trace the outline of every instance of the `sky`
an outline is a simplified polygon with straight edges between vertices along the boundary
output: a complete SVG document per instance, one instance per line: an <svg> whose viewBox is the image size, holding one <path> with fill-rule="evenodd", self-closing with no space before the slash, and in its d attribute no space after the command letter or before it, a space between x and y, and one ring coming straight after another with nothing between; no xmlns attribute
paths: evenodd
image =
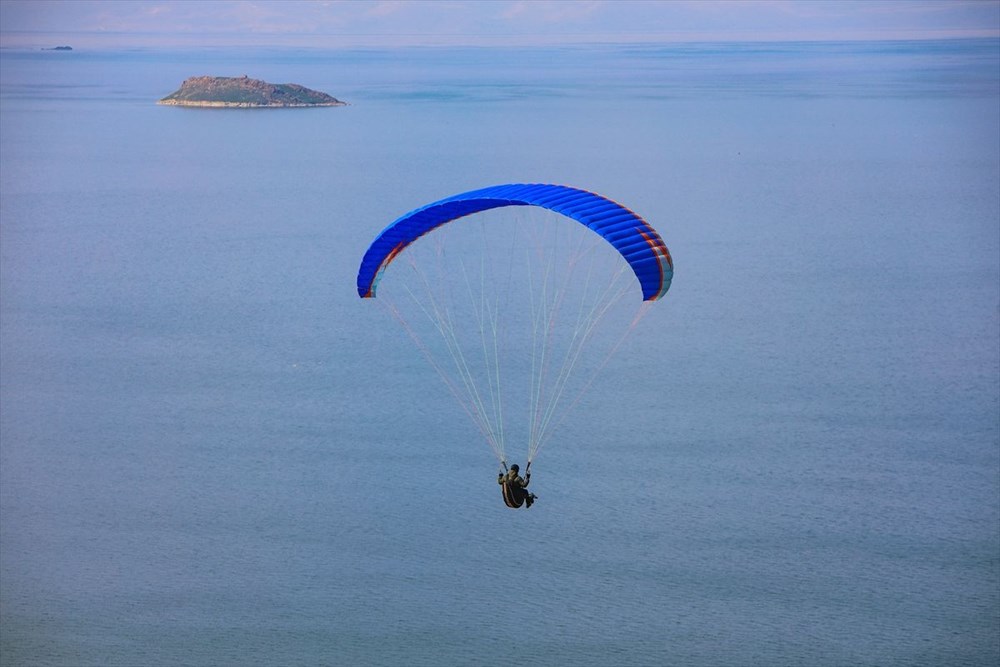
<svg viewBox="0 0 1000 667"><path fill-rule="evenodd" d="M497 45L626 42L917 39L1000 36L1000 0L0 0L0 47L44 47L60 44L91 47L270 45L316 47L419 45Z"/></svg>

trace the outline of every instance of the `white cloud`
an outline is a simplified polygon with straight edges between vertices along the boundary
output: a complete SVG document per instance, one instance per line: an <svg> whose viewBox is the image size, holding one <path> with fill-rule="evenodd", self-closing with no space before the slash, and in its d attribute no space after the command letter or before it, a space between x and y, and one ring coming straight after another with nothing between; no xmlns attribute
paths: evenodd
<svg viewBox="0 0 1000 667"><path fill-rule="evenodd" d="M77 35L80 40L95 39L91 33L103 32L102 43L199 43L290 44L336 46L363 43L464 43L491 44L521 42L550 43L589 41L907 38L1000 35L1000 2L973 0L811 0L677 0L661 2L638 0L502 0L484 1L438 0L183 0L1 0L0 5L0 43L7 44L28 39L53 41L43 35Z"/></svg>

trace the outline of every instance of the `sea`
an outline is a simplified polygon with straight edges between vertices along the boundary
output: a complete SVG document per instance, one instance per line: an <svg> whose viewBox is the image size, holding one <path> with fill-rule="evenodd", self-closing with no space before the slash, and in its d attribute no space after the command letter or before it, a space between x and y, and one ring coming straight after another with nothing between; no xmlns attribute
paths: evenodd
<svg viewBox="0 0 1000 667"><path fill-rule="evenodd" d="M19 49L0 49L0 664L5 667L312 666L775 667L995 667L1000 661L1000 40L610 44L525 47ZM492 449L394 317L355 287L360 258L379 231L410 210L460 192L503 183L560 183L603 194L641 215L660 232L674 259L674 280L566 416L531 466L536 502L530 511L503 506ZM300 83L346 101L344 108L196 110L155 103L197 74ZM524 462L520 443L509 444L509 462Z"/></svg>

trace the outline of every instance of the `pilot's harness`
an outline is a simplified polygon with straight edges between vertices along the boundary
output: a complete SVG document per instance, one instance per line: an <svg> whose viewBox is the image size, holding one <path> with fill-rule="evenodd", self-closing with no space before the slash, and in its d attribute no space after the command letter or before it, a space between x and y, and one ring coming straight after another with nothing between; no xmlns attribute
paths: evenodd
<svg viewBox="0 0 1000 667"><path fill-rule="evenodd" d="M523 488L514 488L508 483L507 476L509 472L507 465L505 461L501 461L504 471L502 484L501 484L504 501L509 508L516 509L521 507L530 492ZM531 461L529 460L525 468L525 477L526 481L530 482L530 469Z"/></svg>

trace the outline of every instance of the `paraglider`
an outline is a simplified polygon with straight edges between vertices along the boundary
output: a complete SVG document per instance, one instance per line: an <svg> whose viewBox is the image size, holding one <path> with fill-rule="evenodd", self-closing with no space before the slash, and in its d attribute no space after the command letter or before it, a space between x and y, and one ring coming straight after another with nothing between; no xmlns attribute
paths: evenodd
<svg viewBox="0 0 1000 667"><path fill-rule="evenodd" d="M530 471L526 469L525 477L520 477L518 464L512 464L506 473L498 473L498 483L502 488L502 494L506 505L514 510L525 504L529 509L538 496L527 490L530 480Z"/></svg>
<svg viewBox="0 0 1000 667"><path fill-rule="evenodd" d="M385 227L367 248L357 275L359 297L374 300L389 266L406 256L411 272L399 271L387 304L483 434L503 469L498 478L507 507L531 506L535 496L526 490L530 467L541 446L593 382L597 374L647 310L667 293L674 273L671 255L658 232L639 215L606 197L571 186L541 184L506 184L460 193L414 209ZM506 443L524 439L528 445L526 476L521 478L516 464L507 469ZM633 318L620 312L636 282L643 297ZM599 326L608 322L626 329L621 335L603 334ZM601 348L597 364L587 364L583 350ZM581 379L578 369L589 366Z"/></svg>
<svg viewBox="0 0 1000 667"><path fill-rule="evenodd" d="M644 301L657 300L669 289L673 272L672 259L661 237L645 220L619 204L594 193L568 186L535 184L511 184L490 187L455 195L416 209L402 216L382 231L365 253L358 275L358 293L363 298L374 298L379 279L389 264L413 241L441 225L472 214L503 206L536 206L549 209L584 224L604 238L626 259L641 284Z"/></svg>

